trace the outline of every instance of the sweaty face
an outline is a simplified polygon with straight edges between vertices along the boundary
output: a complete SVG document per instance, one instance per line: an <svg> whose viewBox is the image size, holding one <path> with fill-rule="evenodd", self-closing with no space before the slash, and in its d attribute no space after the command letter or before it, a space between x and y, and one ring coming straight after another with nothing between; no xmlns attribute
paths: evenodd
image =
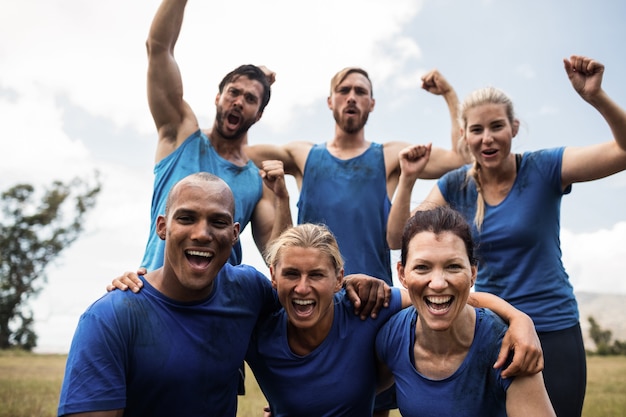
<svg viewBox="0 0 626 417"><path fill-rule="evenodd" d="M166 236L166 247L164 267L164 293L174 299L191 301L201 299L209 295L216 275L229 258L233 245L238 237L239 225L233 221L233 214L234 201L229 189L220 182L194 182L181 185L177 195L170 207L167 218L160 217L157 224L157 230L161 236Z"/></svg>
<svg viewBox="0 0 626 417"><path fill-rule="evenodd" d="M340 128L347 133L355 133L363 129L369 117L369 113L373 110L375 102L371 95L371 85L368 79L363 75L359 73L350 73L342 82L337 85L328 100L329 107L331 108L335 121Z"/></svg>
<svg viewBox="0 0 626 417"><path fill-rule="evenodd" d="M243 76L241 76L234 81L226 85L223 90L218 96L216 100L216 123L218 133L226 139L231 139L235 140L240 138L248 131L250 127L260 119L261 115L259 112L263 91L263 87L260 82L252 80Z"/></svg>
<svg viewBox="0 0 626 417"><path fill-rule="evenodd" d="M496 167L504 161L510 154L512 139L514 135L513 127L507 116L505 104L482 104L474 107L466 111L466 124L465 135L467 143L472 154L479 164L485 168L489 168Z"/></svg>
<svg viewBox="0 0 626 417"><path fill-rule="evenodd" d="M328 330L332 324L334 312L334 294L341 288L342 274L337 274L329 256L314 248L286 247L280 251L280 258L276 266L270 268L273 286L277 291L280 302L287 312L290 325L299 329L307 329Z"/></svg>
<svg viewBox="0 0 626 417"><path fill-rule="evenodd" d="M470 290L475 280L476 268L471 265L462 239L450 232L443 232L437 235L431 232L420 232L413 237L408 246L406 267L398 266L398 275L402 284L407 288L414 307L417 309L419 318L425 327L435 330L444 330L449 328L466 305Z"/></svg>

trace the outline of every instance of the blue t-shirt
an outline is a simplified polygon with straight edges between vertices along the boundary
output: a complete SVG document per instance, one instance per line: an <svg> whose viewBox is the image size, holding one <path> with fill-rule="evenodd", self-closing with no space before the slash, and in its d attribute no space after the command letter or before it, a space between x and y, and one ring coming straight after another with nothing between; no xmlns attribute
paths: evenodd
<svg viewBox="0 0 626 417"><path fill-rule="evenodd" d="M474 339L465 359L456 371L448 377L440 380L435 380L425 377L416 371L414 358L415 328L418 312L413 307L403 310L391 318L380 331L376 340L376 350L380 359L386 364L394 375L398 407L403 417L428 417L451 416L467 417L486 416L506 416L506 391L514 378L501 379L500 370L493 369L493 365L496 361L507 326L497 315L487 309L476 309L476 319Z"/></svg>
<svg viewBox="0 0 626 417"><path fill-rule="evenodd" d="M236 417L237 395L239 372L255 324L260 314L268 314L280 306L268 279L254 268L245 265L235 266L226 264L216 278L214 288L210 296L199 302L181 303L164 296L144 280L144 288L137 294L127 291L115 291L108 293L90 306L80 318L69 352L57 415L113 409L125 409L124 416L149 417L195 416Z"/></svg>
<svg viewBox="0 0 626 417"><path fill-rule="evenodd" d="M271 405L273 417L295 416L304 417L372 416L376 385L376 367L374 345L377 332L388 319L401 308L400 289L393 288L389 308L383 308L377 318L362 320L354 312L354 308L342 291L335 296L334 316L331 330L322 344L305 356L293 354L289 346L287 336L287 316L283 308L261 321L255 330L246 358L261 389Z"/></svg>
<svg viewBox="0 0 626 417"><path fill-rule="evenodd" d="M154 171L155 175L151 212L150 233L141 265L149 271L155 270L163 265L165 244L156 233L156 225L157 217L164 214L167 196L172 186L180 180L193 173L206 172L216 175L225 181L231 189L235 198L235 221L240 223L241 232L250 221L255 208L263 193L263 184L257 167L251 160L244 166L239 166L219 156L204 133L198 130L187 138L176 150L155 165ZM229 262L234 265L240 264L242 259L241 246L239 240L234 246Z"/></svg>
<svg viewBox="0 0 626 417"><path fill-rule="evenodd" d="M466 178L469 165L446 174L437 182L441 193L451 207L461 212L472 226L473 236L477 244L477 253L479 260L478 275L475 286L476 291L488 292L499 296L530 316L533 320L538 331L552 331L570 328L578 323L579 315L573 289L561 260L560 235L560 209L562 195L571 192L571 186L563 192L561 184L561 172L563 148L524 153L514 184L505 199L496 206L485 205L485 215L481 231L477 230L474 224L477 192L474 180Z"/></svg>
<svg viewBox="0 0 626 417"><path fill-rule="evenodd" d="M298 206L298 223L326 224L336 238L345 264L345 274L362 273L385 280L389 285L393 285L390 263L390 253L386 238L387 221L391 205L387 193L383 148L381 144L372 143L364 153L354 158L343 160L335 157L328 152L325 144L317 144L311 149L306 162Z"/></svg>

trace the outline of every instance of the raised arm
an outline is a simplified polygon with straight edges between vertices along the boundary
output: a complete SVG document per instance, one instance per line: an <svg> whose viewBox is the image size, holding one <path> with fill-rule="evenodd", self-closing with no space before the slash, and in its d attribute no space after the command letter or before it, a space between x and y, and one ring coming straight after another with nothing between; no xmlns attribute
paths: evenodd
<svg viewBox="0 0 626 417"><path fill-rule="evenodd" d="M292 225L292 219L289 201L289 195L285 183L283 164L280 160L270 160L262 162L260 172L264 182L263 195L261 199L257 204L252 217L252 234L258 249L263 254L269 242L278 237L281 233Z"/></svg>
<svg viewBox="0 0 626 417"><path fill-rule="evenodd" d="M414 145L403 149L398 155L400 170L400 174L398 183L389 215L387 225L387 241L391 249L399 249L401 244L401 239L404 226L410 215L410 207L412 191L415 183L425 167L429 162L432 147L430 143L427 145Z"/></svg>
<svg viewBox="0 0 626 417"><path fill-rule="evenodd" d="M429 72L422 77L422 88L432 94L443 96L446 102L451 124L451 148L447 149L436 147L433 148L429 161L419 178L426 179L437 179L447 172L469 162L459 148L459 140L461 136L461 131L458 117L459 101L456 92L443 75L438 70L434 69Z"/></svg>
<svg viewBox="0 0 626 417"><path fill-rule="evenodd" d="M590 58L579 56L571 56L569 60L564 59L565 70L575 91L601 114L607 123L615 140L583 147L568 147L564 150L562 165L562 183L563 189L572 183L590 181L608 176L626 169L626 111L614 102L602 88L602 81L604 70L604 65Z"/></svg>
<svg viewBox="0 0 626 417"><path fill-rule="evenodd" d="M156 163L168 155L187 137L198 128L198 122L190 107L183 99L183 90L181 74L174 57L174 48L179 35L183 19L186 0L164 0L159 7L151 25L148 38L146 43L148 58L147 91L149 107L158 132L159 141L156 153Z"/></svg>

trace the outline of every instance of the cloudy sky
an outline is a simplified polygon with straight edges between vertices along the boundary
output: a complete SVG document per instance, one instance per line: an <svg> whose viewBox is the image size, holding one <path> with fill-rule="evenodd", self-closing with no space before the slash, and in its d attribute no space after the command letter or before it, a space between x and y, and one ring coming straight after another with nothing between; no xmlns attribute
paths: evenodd
<svg viewBox="0 0 626 417"><path fill-rule="evenodd" d="M251 129L250 143L330 140L334 124L326 103L331 75L345 66L360 65L371 73L377 106L368 123L366 139L380 142L399 140L449 147L449 124L443 100L419 89L421 74L437 67L464 98L471 90L488 85L500 87L511 95L524 128L513 144L516 152L563 145L584 145L612 139L601 117L573 91L563 69L562 59L576 53L593 57L605 64L604 89L621 105L626 107L626 61L621 44L626 37L626 3L606 0L592 2L549 0L319 0L307 3L282 0L223 2L190 0L176 52L187 97L204 127L212 124L217 85L224 74L242 63L264 64L277 72L271 101L262 120ZM89 214L84 234L49 268L49 283L33 303L40 351L66 352L79 316L103 291L112 278L139 265L147 237L156 133L147 105L145 86L146 65L145 40L159 1L0 0L0 125L3 131L0 158L0 191L23 181L40 185L100 170L104 184L97 207ZM626 277L621 267L626 256L626 173L575 187L562 206L562 240L564 261L576 290L626 294ZM244 260L266 272L247 231L244 235ZM417 203L432 186L432 182L422 182L413 191ZM298 191L290 180L294 216Z"/></svg>

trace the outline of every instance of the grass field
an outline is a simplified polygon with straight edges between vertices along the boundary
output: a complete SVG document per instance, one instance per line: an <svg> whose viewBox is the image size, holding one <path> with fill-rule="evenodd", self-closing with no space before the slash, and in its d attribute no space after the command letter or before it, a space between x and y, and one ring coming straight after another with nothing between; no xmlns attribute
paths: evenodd
<svg viewBox="0 0 626 417"><path fill-rule="evenodd" d="M0 351L0 417L55 417L59 392L64 370L66 355L40 355L9 351ZM588 384L583 417L626 417L626 355L617 357L588 357ZM247 417L262 416L262 411L265 401L248 368L246 384L248 393L240 398L238 417ZM390 417L401 416L396 411Z"/></svg>

